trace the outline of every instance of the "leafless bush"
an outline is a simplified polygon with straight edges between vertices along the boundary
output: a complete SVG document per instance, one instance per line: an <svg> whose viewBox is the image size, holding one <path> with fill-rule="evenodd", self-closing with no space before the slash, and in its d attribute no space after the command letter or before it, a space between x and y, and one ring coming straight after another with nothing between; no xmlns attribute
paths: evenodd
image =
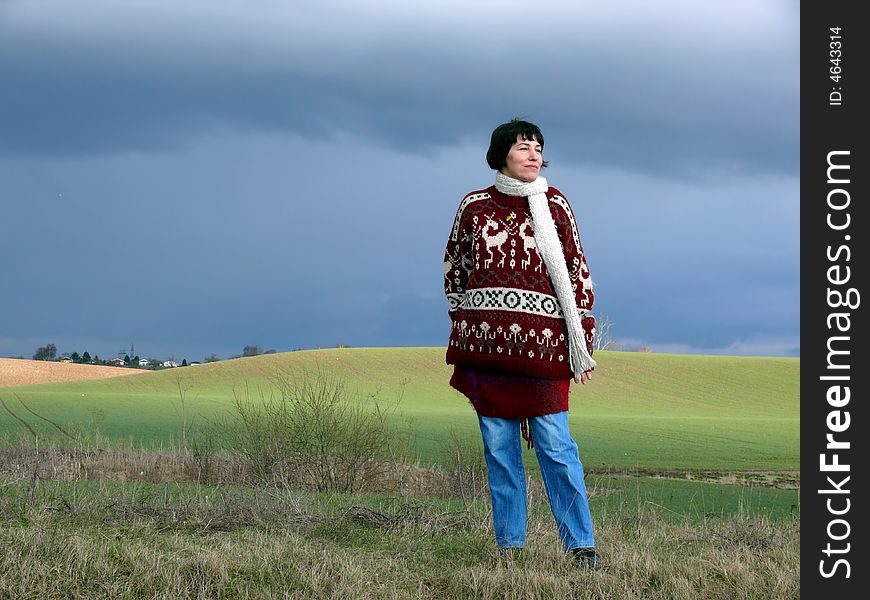
<svg viewBox="0 0 870 600"><path fill-rule="evenodd" d="M0 407L22 426L31 436L29 440L33 443L34 452L30 453L29 469L23 470L22 473L28 472L29 484L28 503L32 504L40 480L44 457L40 452L40 445L47 438L51 438L43 433L41 428L48 427L55 436L59 433L66 437L68 442L72 442L72 455L74 461L81 448L81 440L69 433L64 427L32 410L21 398L16 395L16 399L21 408L29 414L31 419L35 418L33 424L8 406L4 400L0 397Z"/></svg>
<svg viewBox="0 0 870 600"><path fill-rule="evenodd" d="M482 442L479 435L472 436L458 431L455 427L451 427L445 439L441 444L442 464L449 465L450 480L446 482L449 489L449 494L461 498L464 503L474 500L483 498L487 496L487 468L484 460Z"/></svg>
<svg viewBox="0 0 870 600"><path fill-rule="evenodd" d="M613 337L612 332L613 322L610 316L605 314L601 316L596 323L595 342L594 348L596 351L611 350L618 350L617 345Z"/></svg>
<svg viewBox="0 0 870 600"><path fill-rule="evenodd" d="M395 453L395 439L391 442L390 429L386 415L391 411L383 409L376 395L365 397L350 391L340 377L319 369L315 371L279 372L269 390L249 388L234 389L233 417L221 421L217 426L230 449L237 451L249 461L253 471L261 481L291 487L313 487L318 490L355 491L367 488L371 482L383 478L390 465L386 459Z"/></svg>

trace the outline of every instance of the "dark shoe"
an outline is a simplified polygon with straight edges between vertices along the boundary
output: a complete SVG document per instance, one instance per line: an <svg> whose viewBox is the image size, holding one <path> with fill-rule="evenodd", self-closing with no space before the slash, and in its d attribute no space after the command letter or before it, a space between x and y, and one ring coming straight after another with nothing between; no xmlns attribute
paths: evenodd
<svg viewBox="0 0 870 600"><path fill-rule="evenodd" d="M577 564L585 568L592 569L596 569L600 568L602 560L600 555L596 552L594 548L574 548L570 550Z"/></svg>

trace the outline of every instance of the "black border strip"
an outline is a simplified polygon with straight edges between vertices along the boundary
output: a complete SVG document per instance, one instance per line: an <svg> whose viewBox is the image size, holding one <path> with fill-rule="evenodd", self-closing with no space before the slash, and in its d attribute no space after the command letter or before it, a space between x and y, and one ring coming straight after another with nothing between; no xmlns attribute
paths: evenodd
<svg viewBox="0 0 870 600"><path fill-rule="evenodd" d="M867 281L866 237L870 232L866 216L868 166L867 133L858 126L870 113L865 80L870 70L866 50L870 23L858 19L858 2L816 2L801 6L801 267L802 337L801 382L801 590L805 598L866 598L870 568L865 562L868 535L864 524L866 520L868 479L864 456L868 455L867 388L870 354L860 350L870 342L866 333L863 302L870 302L859 282Z"/></svg>

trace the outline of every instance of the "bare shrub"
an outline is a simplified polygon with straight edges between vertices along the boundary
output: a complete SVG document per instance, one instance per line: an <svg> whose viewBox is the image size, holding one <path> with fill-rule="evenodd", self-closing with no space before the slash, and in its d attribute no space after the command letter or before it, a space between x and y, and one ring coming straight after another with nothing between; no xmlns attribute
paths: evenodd
<svg viewBox="0 0 870 600"><path fill-rule="evenodd" d="M201 430L197 435L190 438L184 451L184 461L187 475L199 483L212 483L218 475L218 461L216 443L208 430Z"/></svg>
<svg viewBox="0 0 870 600"><path fill-rule="evenodd" d="M218 426L229 448L238 452L250 462L253 471L260 481L292 487L312 487L321 491L357 491L365 488L373 481L382 478L389 464L385 459L395 452L386 415L389 411L382 408L376 395L365 397L348 389L343 379L320 368L315 371L279 372L269 390L248 388L234 389L234 418L222 420Z"/></svg>
<svg viewBox="0 0 870 600"><path fill-rule="evenodd" d="M596 322L596 326L594 348L597 351L618 349L612 333L613 322L610 316L605 314Z"/></svg>
<svg viewBox="0 0 870 600"><path fill-rule="evenodd" d="M32 504L40 480L44 457L44 453L40 453L40 441L45 438L41 433L39 425L50 426L55 434L58 432L70 440L76 443L74 447L74 453L79 449L79 441L64 428L55 422L32 410L21 398L16 395L16 399L22 408L33 417L37 419L39 424L32 424L22 416L11 409L1 397L0 400L0 407L29 432L35 450L31 455L29 474L29 486L28 503Z"/></svg>
<svg viewBox="0 0 870 600"><path fill-rule="evenodd" d="M442 456L441 463L449 466L450 480L446 483L449 489L448 496L455 496L461 498L464 503L483 498L487 496L487 469L484 458L482 443L480 436L468 436L451 426L446 437L441 443L440 451Z"/></svg>

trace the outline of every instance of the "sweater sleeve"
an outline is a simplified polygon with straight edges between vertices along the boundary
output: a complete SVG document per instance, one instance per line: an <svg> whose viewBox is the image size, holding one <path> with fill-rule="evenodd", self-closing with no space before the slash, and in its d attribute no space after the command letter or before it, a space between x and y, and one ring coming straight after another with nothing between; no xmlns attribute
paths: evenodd
<svg viewBox="0 0 870 600"><path fill-rule="evenodd" d="M472 245L473 234L468 228L469 224L463 220L464 201L456 214L449 238L445 250L443 267L444 279L444 291L449 304L448 313L452 318L465 295L468 279L473 266Z"/></svg>
<svg viewBox="0 0 870 600"><path fill-rule="evenodd" d="M575 295L576 304L580 314L588 351L591 356L594 345L595 319L591 313L595 299L592 280L580 238L579 231L573 211L569 203L557 189L551 201L551 209L560 239L562 243L569 275Z"/></svg>

